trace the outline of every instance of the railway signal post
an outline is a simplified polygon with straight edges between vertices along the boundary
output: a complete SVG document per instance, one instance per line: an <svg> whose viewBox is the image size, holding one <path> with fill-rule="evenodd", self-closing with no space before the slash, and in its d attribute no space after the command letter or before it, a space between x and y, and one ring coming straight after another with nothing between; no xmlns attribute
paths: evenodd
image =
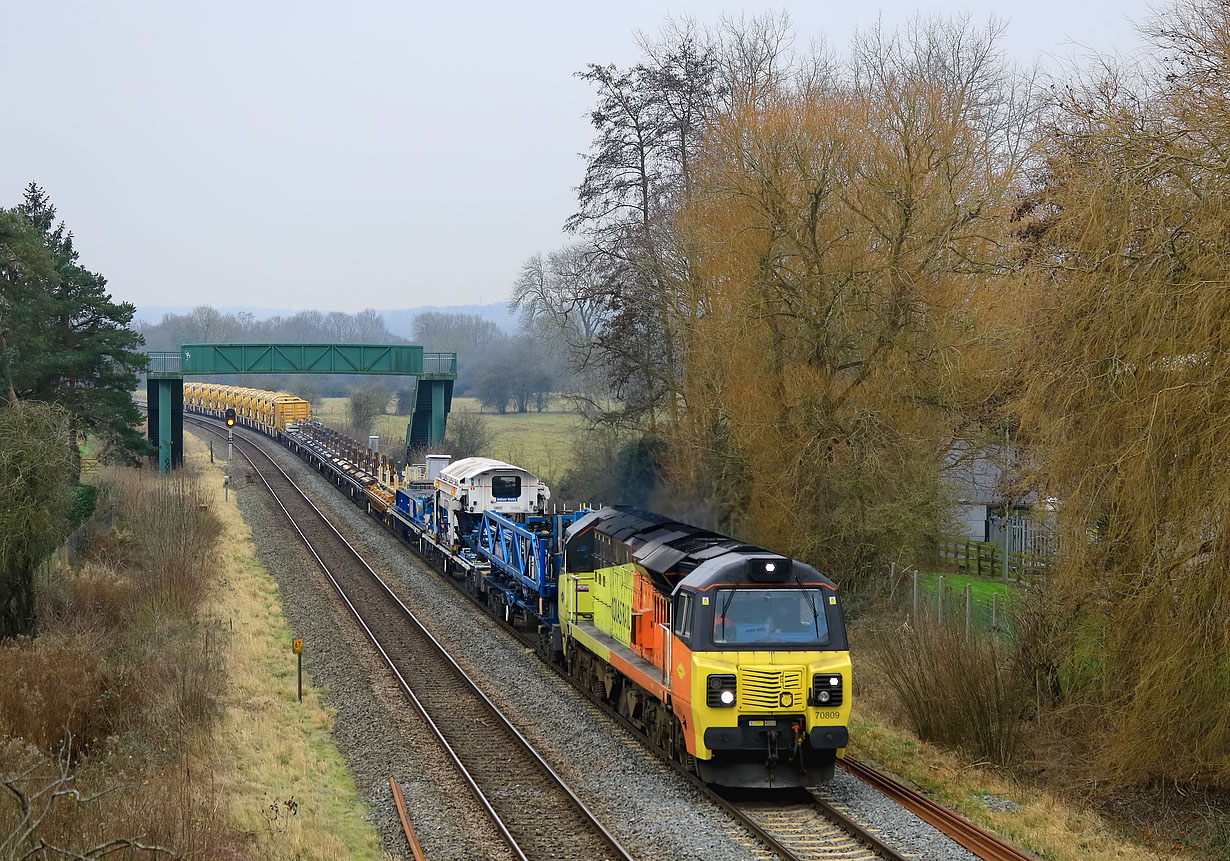
<svg viewBox="0 0 1230 861"><path fill-rule="evenodd" d="M292 648L297 657L298 673L298 701L302 703L302 662L303 638L296 638L292 640Z"/></svg>
<svg viewBox="0 0 1230 861"><path fill-rule="evenodd" d="M225 422L227 429L227 441L228 445L227 452L227 461L229 466L232 460L233 440L233 430L236 420L236 411L232 408L227 408L225 412Z"/></svg>

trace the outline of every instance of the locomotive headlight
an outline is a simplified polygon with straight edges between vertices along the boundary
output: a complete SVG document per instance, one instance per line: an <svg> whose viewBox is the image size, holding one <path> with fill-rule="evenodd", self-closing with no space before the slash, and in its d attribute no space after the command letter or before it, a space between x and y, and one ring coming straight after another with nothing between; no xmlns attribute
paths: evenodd
<svg viewBox="0 0 1230 861"><path fill-rule="evenodd" d="M820 673L814 675L811 698L811 704L815 706L828 707L840 706L843 702L843 679L841 674L835 673Z"/></svg>
<svg viewBox="0 0 1230 861"><path fill-rule="evenodd" d="M733 674L713 674L708 676L707 681L706 704L712 708L730 707L736 703L737 677Z"/></svg>

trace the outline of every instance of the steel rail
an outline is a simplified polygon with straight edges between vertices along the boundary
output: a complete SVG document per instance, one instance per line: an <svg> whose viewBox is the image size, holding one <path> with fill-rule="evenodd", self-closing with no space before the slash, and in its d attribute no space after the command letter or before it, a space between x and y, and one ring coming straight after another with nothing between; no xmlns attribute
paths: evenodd
<svg viewBox="0 0 1230 861"><path fill-rule="evenodd" d="M705 798L750 832L784 861L805 861L805 857L790 842L763 825L738 802L724 797L721 792L703 781L674 758L615 708L579 683L564 668L550 662L544 662L574 689L667 764ZM782 807L783 811L804 808L813 808L839 828L867 847L872 855L891 861L910 861L909 856L903 855L880 839L867 828L836 809L829 803L807 791L807 799L795 803L793 808ZM492 618L504 622L501 617L451 579L445 578L449 584ZM535 640L505 622L503 626L528 647L537 648ZM843 860L852 857L847 853L841 853Z"/></svg>
<svg viewBox="0 0 1230 861"><path fill-rule="evenodd" d="M723 796L673 758L616 709L580 684L561 667L549 661L543 662L589 701L633 735L648 748L666 762L695 789L785 861L807 861L805 857L757 821L754 816ZM888 861L908 861L906 857L878 838L866 828L836 809L825 800L807 792L807 800L796 803L796 809L808 808L817 810L837 827L868 847L872 854ZM537 641L508 623L454 579L441 572L411 545L401 542L427 563L426 567L453 589L489 617L501 623L501 627L531 649L538 651ZM848 853L842 853L842 857L848 859Z"/></svg>
<svg viewBox="0 0 1230 861"><path fill-rule="evenodd" d="M358 623L390 669L400 685L434 734L484 809L492 819L505 842L521 861L528 861L527 856L457 753L428 712L394 662L301 528L250 456L239 443L241 438L235 438L235 449L251 466L318 564ZM193 424L217 433L218 429L213 423L194 419ZM286 475L289 483L302 494L302 490ZM310 507L320 513L314 504L304 495ZM270 459L271 463L281 471L277 464ZM328 522L321 513L321 518Z"/></svg>
<svg viewBox="0 0 1230 861"><path fill-rule="evenodd" d="M479 698L483 701L577 809L618 856L629 861L633 858L534 747L479 687L438 640L431 633L301 488L261 446L244 436L235 435L235 447L256 473L336 590L440 742L486 811L491 816L502 836L519 859L528 861L527 856L457 753L439 728L340 584L244 447L250 447L261 454L272 465L350 552L358 562L446 661L451 664ZM219 426L202 418L185 416L185 420L216 434L223 435Z"/></svg>
<svg viewBox="0 0 1230 861"><path fill-rule="evenodd" d="M968 821L955 812L941 805L917 791L851 757L846 757L841 765L845 770L896 802L985 861L1036 861L1033 856L1013 846L997 836Z"/></svg>
<svg viewBox="0 0 1230 861"><path fill-rule="evenodd" d="M601 711L637 738L709 801L749 832L785 861L809 861L809 856L803 855L756 820L755 816L728 799L687 769L608 703L599 698L567 673L566 669L549 661L543 661L546 665ZM815 809L836 826L870 849L870 854L891 861L907 861L907 857L886 844L866 828L834 808L826 801L808 793L808 800L794 804L796 810ZM441 572L412 545L401 542L427 563L426 567L453 589L489 617L501 623L502 627L530 649L538 650L537 641L510 624L456 580ZM840 856L848 861L852 857L844 851Z"/></svg>
<svg viewBox="0 0 1230 861"><path fill-rule="evenodd" d="M1036 857L1026 853L914 790L873 769L855 758L847 756L836 763L853 776L868 784L985 861L1037 861ZM797 861L801 857L748 814L674 760L613 707L576 682L563 667L544 661L554 671L587 699L675 769L685 780L782 858ZM810 793L808 803L828 819L866 845L877 855L890 861L903 861L907 857L886 844L867 829L822 799ZM441 574L444 581L491 618L503 623L503 627L527 646L537 650L537 642L504 620L452 578ZM412 545L405 545L425 559ZM439 574L429 563L428 568Z"/></svg>
<svg viewBox="0 0 1230 861"><path fill-rule="evenodd" d="M411 820L401 787L393 777L389 781L396 808L406 837L411 849L415 861L427 861L425 854L419 841Z"/></svg>

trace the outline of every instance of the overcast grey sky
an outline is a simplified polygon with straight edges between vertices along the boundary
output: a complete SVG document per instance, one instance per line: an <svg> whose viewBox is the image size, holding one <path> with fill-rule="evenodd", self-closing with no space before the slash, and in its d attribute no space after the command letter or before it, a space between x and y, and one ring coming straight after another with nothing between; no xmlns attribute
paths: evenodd
<svg viewBox="0 0 1230 861"><path fill-rule="evenodd" d="M840 50L855 29L882 17L890 26L920 11L1007 17L1006 52L1019 62L1074 53L1076 44L1100 51L1132 51L1138 43L1132 22L1148 18L1147 2L894 2L693 2L669 5L641 0L559 3L260 2L59 2L55 0L0 0L0 206L12 206L31 178L44 186L75 233L85 265L108 276L113 295L141 306L209 304L353 311L502 301L524 257L559 245L592 134L586 115L594 93L572 74L590 61L628 65L636 60L635 31L657 32L666 13L712 22L724 15L787 10L801 46L820 35Z"/></svg>

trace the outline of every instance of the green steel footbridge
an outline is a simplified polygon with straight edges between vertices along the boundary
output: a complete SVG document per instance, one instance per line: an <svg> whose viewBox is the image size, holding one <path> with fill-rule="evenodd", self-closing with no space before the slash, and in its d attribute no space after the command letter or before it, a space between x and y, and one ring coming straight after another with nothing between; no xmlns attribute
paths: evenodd
<svg viewBox="0 0 1230 861"><path fill-rule="evenodd" d="M148 439L157 447L160 473L182 464L183 416L183 383L185 376L221 376L252 374L312 374L401 375L414 377L414 406L407 429L406 449L443 443L457 370L456 353L428 353L418 345L291 343L232 343L224 344L186 344L177 352L151 352L147 381Z"/></svg>

